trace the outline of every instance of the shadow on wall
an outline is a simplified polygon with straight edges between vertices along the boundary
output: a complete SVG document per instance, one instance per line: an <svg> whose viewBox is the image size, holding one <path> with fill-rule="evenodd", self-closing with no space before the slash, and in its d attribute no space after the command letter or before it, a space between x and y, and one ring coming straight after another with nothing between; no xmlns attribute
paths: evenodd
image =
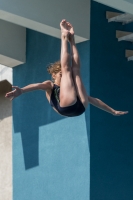
<svg viewBox="0 0 133 200"><path fill-rule="evenodd" d="M13 117L14 133L21 132L22 141L24 157L25 164L25 168L28 169L39 165L38 155L39 141L39 127L46 125L59 120L63 119L63 117L54 112L47 101L45 96L45 92L41 91L35 91L30 93L25 94L14 100L13 105ZM47 72L46 67L49 63L59 60L60 54L60 40L31 30L27 30L27 59L26 63L17 67L13 69L13 78L14 82L13 84L17 86L22 87L29 84L35 83L42 82L51 78Z"/></svg>
<svg viewBox="0 0 133 200"><path fill-rule="evenodd" d="M14 132L16 133L21 132L22 141L24 157L25 169L28 169L39 165L39 127L47 125L62 119L64 119L64 117L56 113L50 106L47 100L43 91L35 91L23 95L19 97L13 101L13 118ZM27 30L27 59L26 64L21 65L13 69L13 80L14 80L13 84L20 87L33 83L42 82L51 78L47 72L46 67L50 62L54 62L60 59L60 40L31 30Z"/></svg>
<svg viewBox="0 0 133 200"><path fill-rule="evenodd" d="M42 126L46 125L58 120L64 118L54 112L46 100L45 95L41 92L36 91L22 96L18 99L14 100L14 112L13 116L18 120L14 120L14 129L16 133L21 131L21 133L23 149L25 164L25 168L28 169L36 166L39 165L38 155L39 147L39 127Z"/></svg>

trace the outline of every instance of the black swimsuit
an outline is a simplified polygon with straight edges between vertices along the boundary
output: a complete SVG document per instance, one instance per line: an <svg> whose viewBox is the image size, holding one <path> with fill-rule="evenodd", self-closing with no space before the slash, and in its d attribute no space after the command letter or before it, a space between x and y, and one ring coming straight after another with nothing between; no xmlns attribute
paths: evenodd
<svg viewBox="0 0 133 200"><path fill-rule="evenodd" d="M85 108L83 104L81 102L79 98L77 96L77 102L73 105L65 107L60 107L60 101L59 97L60 91L60 87L54 84L54 85L51 96L50 101L50 105L53 107L62 115L70 117L78 116L85 112Z"/></svg>

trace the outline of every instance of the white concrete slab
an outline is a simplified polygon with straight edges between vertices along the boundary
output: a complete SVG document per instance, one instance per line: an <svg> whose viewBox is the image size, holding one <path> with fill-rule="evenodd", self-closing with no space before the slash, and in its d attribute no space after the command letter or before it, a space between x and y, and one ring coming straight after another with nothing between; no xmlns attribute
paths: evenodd
<svg viewBox="0 0 133 200"><path fill-rule="evenodd" d="M60 21L64 18L72 23L75 29L76 40L77 42L81 42L89 39L90 37L90 0L69 0L65 1L59 0L55 1L51 0L44 0L46 1L38 0L33 0L35 1L29 0L30 1L24 0L11 1L9 0L0 0L0 19L1 19L32 29L55 37L60 38L60 29L59 25Z"/></svg>
<svg viewBox="0 0 133 200"><path fill-rule="evenodd" d="M7 80L12 86L12 81L13 83L12 78L12 68L7 67L3 65L0 65L0 82L4 80Z"/></svg>
<svg viewBox="0 0 133 200"><path fill-rule="evenodd" d="M1 20L0 21L0 64L2 64L6 66L12 67L16 66L25 62L26 58L26 30L25 28L8 22Z"/></svg>

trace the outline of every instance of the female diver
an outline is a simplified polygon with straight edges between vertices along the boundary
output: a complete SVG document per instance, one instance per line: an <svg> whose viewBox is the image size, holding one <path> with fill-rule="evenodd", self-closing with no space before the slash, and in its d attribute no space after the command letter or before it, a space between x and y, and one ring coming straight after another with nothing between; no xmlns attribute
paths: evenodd
<svg viewBox="0 0 133 200"><path fill-rule="evenodd" d="M60 24L61 30L61 57L59 62L56 62L48 67L48 71L52 76L54 83L52 81L48 80L42 83L31 84L26 86L22 88L16 87L18 86L13 86L14 90L6 94L5 98L6 97L12 100L22 94L28 92L35 90L43 90L46 92L46 96L49 102L54 109L55 111L64 116L72 117L81 115L81 114L85 112L85 110L87 107L88 103L89 103L99 108L116 116L118 116L123 115L128 113L128 111L125 112L121 111L117 111L110 107L99 99L88 96L84 87L80 74L80 60L78 52L76 46L74 38L74 30L71 24L65 20L62 20ZM69 54L68 49L68 41L70 44L71 50L71 54Z"/></svg>

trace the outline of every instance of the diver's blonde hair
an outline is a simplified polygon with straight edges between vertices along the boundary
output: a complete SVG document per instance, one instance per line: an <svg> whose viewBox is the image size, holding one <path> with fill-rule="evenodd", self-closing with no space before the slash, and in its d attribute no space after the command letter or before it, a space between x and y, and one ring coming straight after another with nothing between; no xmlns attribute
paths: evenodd
<svg viewBox="0 0 133 200"><path fill-rule="evenodd" d="M61 72L61 63L62 62L58 61L57 62L50 64L47 68L48 73L52 75L54 72L55 74L58 73L60 70Z"/></svg>

